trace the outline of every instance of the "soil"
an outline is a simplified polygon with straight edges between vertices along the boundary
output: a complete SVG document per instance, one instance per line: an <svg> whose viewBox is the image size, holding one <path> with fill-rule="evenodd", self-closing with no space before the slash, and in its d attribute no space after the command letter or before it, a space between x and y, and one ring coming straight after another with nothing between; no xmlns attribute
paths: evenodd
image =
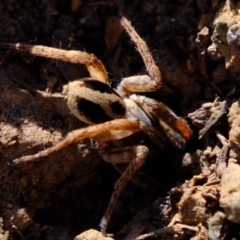
<svg viewBox="0 0 240 240"><path fill-rule="evenodd" d="M240 2L227 0L179 0L148 1L124 0L122 12L131 22L138 33L146 42L163 77L163 87L156 92L143 94L164 103L178 115L185 118L192 130L192 136L183 150L167 142L161 152L157 146L151 146L150 154L141 170L122 192L109 224L108 232L115 234L107 238L101 236L99 224L105 212L115 183L122 168L116 169L101 159L96 142L90 139L74 144L35 162L11 166L11 160L27 155L34 154L57 143L71 130L87 126L72 116L62 93L63 86L70 81L89 76L85 67L56 60L51 60L17 52L13 50L0 49L0 239L156 239L240 239L240 209L238 205L240 198L239 112L240 68L239 12ZM1 42L36 44L59 48L81 50L94 54L102 61L108 72L111 86L116 87L123 77L146 74L145 66L132 41L118 22L118 4L114 0L97 1L71 0L29 1L3 0L0 3L0 30Z"/></svg>

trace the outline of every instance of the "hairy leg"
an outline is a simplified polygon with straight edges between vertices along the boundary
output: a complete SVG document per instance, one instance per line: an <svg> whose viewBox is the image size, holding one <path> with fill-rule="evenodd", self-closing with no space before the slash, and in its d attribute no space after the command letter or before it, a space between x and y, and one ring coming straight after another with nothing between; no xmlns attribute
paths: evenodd
<svg viewBox="0 0 240 240"><path fill-rule="evenodd" d="M132 92L151 92L161 88L162 86L162 80L161 73L157 65L156 65L147 45L138 34L132 26L128 19L123 16L120 18L120 22L131 38L132 40L136 45L138 51L142 57L149 75L141 75L125 78L122 81L119 85L117 89L124 97L124 92L126 96L127 95Z"/></svg>
<svg viewBox="0 0 240 240"><path fill-rule="evenodd" d="M114 120L100 124L93 125L85 128L74 130L72 132L68 133L66 137L56 145L42 151L36 154L32 155L24 156L22 157L8 162L9 165L15 165L20 163L24 163L38 160L41 158L45 157L54 152L56 152L72 144L84 139L88 138L92 138L105 132L107 132L113 130L127 130L136 131L140 130L141 126L141 122L137 120L119 119L115 120Z"/></svg>
<svg viewBox="0 0 240 240"><path fill-rule="evenodd" d="M107 235L106 230L113 211L119 196L121 192L137 170L141 167L145 160L148 154L148 149L146 146L140 145L138 146L133 146L131 150L131 151L135 153L135 155L128 166L125 171L119 179L115 184L113 192L106 212L105 216L102 218L100 226L101 227L101 231L103 235ZM116 162L122 161L121 160L113 155L108 159L109 162L112 158L114 163L118 163ZM104 157L107 158L107 155Z"/></svg>
<svg viewBox="0 0 240 240"><path fill-rule="evenodd" d="M66 50L50 47L38 45L32 45L17 43L0 43L0 48L14 49L23 52L29 53L33 55L48 58L54 59L61 60L77 64L84 64L88 70L92 79L98 80L104 83L108 84L108 78L107 73L104 66L100 60L93 54L92 54L78 50Z"/></svg>

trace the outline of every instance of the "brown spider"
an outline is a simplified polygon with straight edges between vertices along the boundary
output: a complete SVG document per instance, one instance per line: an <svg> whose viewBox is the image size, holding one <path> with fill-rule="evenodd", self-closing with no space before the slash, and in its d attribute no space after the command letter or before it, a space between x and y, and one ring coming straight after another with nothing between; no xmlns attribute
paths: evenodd
<svg viewBox="0 0 240 240"><path fill-rule="evenodd" d="M26 156L21 157L10 162L11 165L30 162L46 156L63 148L71 144L87 138L93 138L100 142L110 141L122 139L138 131L142 131L154 142L158 144L161 138L161 129L163 129L167 138L173 143L181 148L185 146L185 141L191 137L191 131L185 120L177 116L168 108L163 104L153 99L131 93L138 92L153 92L162 87L162 80L159 68L155 65L154 61L146 44L136 32L127 19L122 16L120 22L135 44L144 61L147 70L150 75L135 76L124 78L115 91L109 86L107 73L103 64L95 55L85 52L72 50L68 51L37 45L33 46L24 44L0 43L0 47L6 48L10 48L29 53L38 56L66 61L79 64L85 64L90 74L90 78L80 79L69 83L64 89L67 99L68 105L71 111L77 118L86 123L90 124L90 126L82 129L75 130L67 134L65 138L56 145L42 151L34 155ZM137 145L122 149L121 153L117 153L111 150L103 154L104 160L114 163L130 163L125 171L116 183L105 215L101 222L101 231L105 236L108 224L119 195L123 188L132 177L135 172L142 166L148 154L148 148L143 145Z"/></svg>

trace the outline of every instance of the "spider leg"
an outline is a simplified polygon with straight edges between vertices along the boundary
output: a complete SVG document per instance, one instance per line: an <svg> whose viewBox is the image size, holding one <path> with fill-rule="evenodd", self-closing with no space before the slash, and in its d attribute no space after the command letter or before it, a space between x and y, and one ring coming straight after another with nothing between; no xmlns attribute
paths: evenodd
<svg viewBox="0 0 240 240"><path fill-rule="evenodd" d="M142 57L149 75L134 76L132 77L124 78L121 82L117 89L119 93L125 95L130 92L151 92L161 88L162 86L162 80L161 73L159 69L155 63L153 58L146 44L137 33L130 23L128 19L121 15L120 22L136 45L138 51Z"/></svg>
<svg viewBox="0 0 240 240"><path fill-rule="evenodd" d="M128 119L138 119L142 122L142 126L141 130L157 145L158 145L160 149L161 147L165 146L165 141L166 139L163 133L153 126L153 124L155 120L151 114L150 112L146 111L148 109L144 109L139 102L135 101L135 98L138 99L138 97L142 98L141 97L136 95L131 95L130 98L124 99L124 101L126 105L126 114Z"/></svg>
<svg viewBox="0 0 240 240"><path fill-rule="evenodd" d="M90 126L85 128L74 130L72 132L68 133L66 137L56 145L42 151L36 154L21 157L8 162L9 165L15 165L21 163L25 163L35 161L40 159L41 158L45 157L54 152L56 152L70 145L71 144L78 142L81 140L88 138L92 138L99 135L103 134L104 132L108 132L113 130L126 130L137 131L141 129L142 124L140 121L136 120L120 119L116 119L118 120L114 120L107 122Z"/></svg>
<svg viewBox="0 0 240 240"><path fill-rule="evenodd" d="M107 84L108 84L108 78L107 73L104 66L100 60L93 54L90 54L86 52L83 52L79 50L66 50L49 47L45 46L37 45L32 45L16 43L0 43L0 48L14 49L23 52L29 53L34 55L37 56L54 59L61 60L77 64L85 64L85 65L89 72L92 79L95 79Z"/></svg>
<svg viewBox="0 0 240 240"><path fill-rule="evenodd" d="M104 143L102 144L106 144L101 150L100 148L100 153L102 157L106 162L111 163L116 170L117 170L120 175L122 175L126 169L127 165L131 160L135 158L136 154L136 147L132 145L132 146L123 147L121 146L113 147L115 146L108 146L108 143ZM131 179L130 181L135 185L142 188L142 189L146 189L149 191L156 189L158 185L155 180L154 180L150 177L139 171L137 171Z"/></svg>
<svg viewBox="0 0 240 240"><path fill-rule="evenodd" d="M172 137L175 139L179 138L179 142L182 142L181 138L184 138L188 140L191 138L191 134L192 134L191 130L187 123L183 118L179 117L170 109L165 105L164 104L153 99L142 96L132 95L131 98L134 101L146 112L155 117L161 126L166 130L167 134L170 139L172 138L171 135L176 135ZM182 135L179 137L177 137L177 132L178 132ZM169 131L167 129L168 127Z"/></svg>
<svg viewBox="0 0 240 240"><path fill-rule="evenodd" d="M106 230L116 203L121 192L137 170L142 166L148 154L148 149L146 146L140 145L138 146L133 146L131 150L133 151L135 156L133 158L128 166L122 175L116 183L115 183L113 192L106 212L104 217L102 219L100 225L102 234L105 236L107 235ZM112 156L108 158L105 154L105 160L107 159L112 162L117 163L122 161L122 159L119 159L119 155L115 157L113 153Z"/></svg>

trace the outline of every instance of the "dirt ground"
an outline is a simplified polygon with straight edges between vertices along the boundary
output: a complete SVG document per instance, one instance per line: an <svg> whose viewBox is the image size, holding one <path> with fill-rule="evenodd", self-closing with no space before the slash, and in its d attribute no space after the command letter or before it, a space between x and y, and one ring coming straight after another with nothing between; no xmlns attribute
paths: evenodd
<svg viewBox="0 0 240 240"><path fill-rule="evenodd" d="M164 103L187 121L192 130L192 138L187 143L185 148L180 150L172 144L167 142L162 150L155 146L150 146L150 154L141 170L122 192L109 224L108 233L115 234L108 238L104 238L99 231L99 224L107 208L114 184L119 177L119 172L110 164L106 163L101 159L96 142L88 139L54 153L38 161L11 166L11 160L27 155L34 154L59 142L71 130L87 126L72 116L62 93L63 86L70 81L89 76L85 67L56 60L51 60L17 52L13 50L0 49L0 225L0 239L55 239L59 240L70 239L80 240L84 239L188 239L195 240L240 239L240 120L239 116L240 110L240 46L240 2L227 0L152 0L146 1L124 0L123 13L131 22L138 33L146 42L163 76L163 87L156 92L144 94ZM110 0L101 1L61 0L23 1L9 0L0 0L0 42L24 43L51 46L58 48L82 50L95 54L104 64L108 72L111 86L116 87L123 77L137 75L146 73L145 66L133 43L119 23L117 2Z"/></svg>

